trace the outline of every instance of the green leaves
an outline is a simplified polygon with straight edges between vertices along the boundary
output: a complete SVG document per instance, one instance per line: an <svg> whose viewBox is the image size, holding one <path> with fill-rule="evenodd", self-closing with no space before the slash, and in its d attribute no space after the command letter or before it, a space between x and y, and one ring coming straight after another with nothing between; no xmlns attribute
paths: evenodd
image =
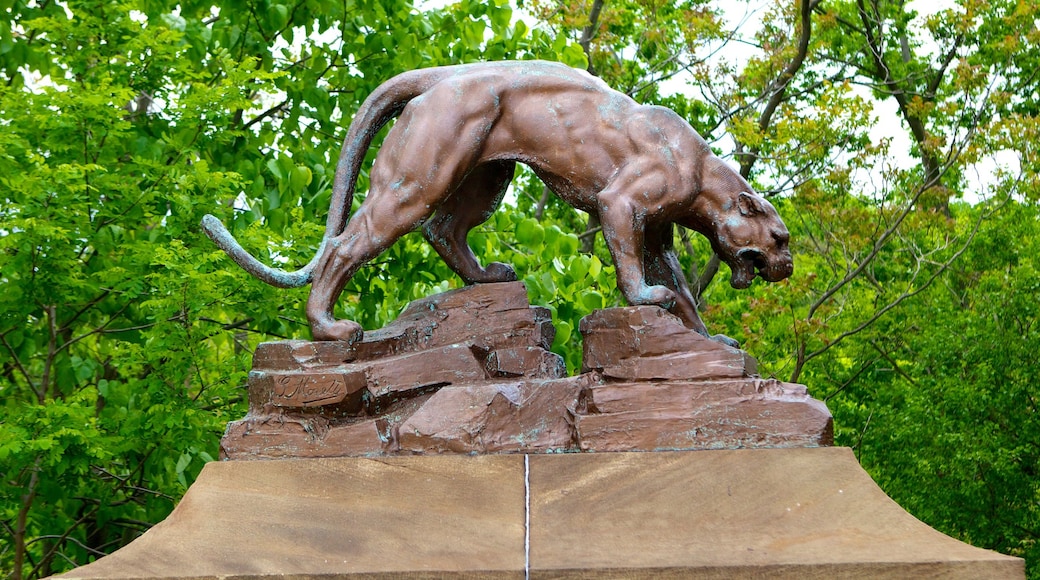
<svg viewBox="0 0 1040 580"><path fill-rule="evenodd" d="M90 549L118 547L141 531L136 522L161 520L207 459L212 459L225 421L244 412L239 387L248 368L247 352L234 333L251 294L223 263L217 269L212 247L197 229L200 216L241 193L244 183L236 173L247 136L235 122L236 112L253 105L250 94L279 75L256 69L258 60L217 52L198 59L184 57L206 41L193 17L152 18L146 28L132 21L131 6L88 6L67 5L77 18L18 5L22 33L14 40L31 54L43 47L53 78L31 92L14 83L0 88L0 164L4 182L0 200L0 375L0 449L6 472L0 487L0 513L6 523L4 544L31 552L2 551L0 567L8 571L21 561L14 577L43 577L92 556ZM314 178L309 168L293 165L283 188L304 190ZM12 54L6 53L0 70L14 78ZM57 542L33 541L41 534L63 539ZM25 526L16 525L18 513L26 513ZM189 462L166 461L188 456Z"/></svg>
<svg viewBox="0 0 1040 580"><path fill-rule="evenodd" d="M270 214L273 210L277 210L281 204L281 197L290 191L297 195L305 190L312 180L313 175L309 167L296 165L289 156L281 155L267 161L266 166L275 178L277 190L268 190L267 195L268 204L266 214Z"/></svg>
<svg viewBox="0 0 1040 580"><path fill-rule="evenodd" d="M545 238L545 230L534 218L525 218L517 225L516 232L517 240L527 246L539 246Z"/></svg>

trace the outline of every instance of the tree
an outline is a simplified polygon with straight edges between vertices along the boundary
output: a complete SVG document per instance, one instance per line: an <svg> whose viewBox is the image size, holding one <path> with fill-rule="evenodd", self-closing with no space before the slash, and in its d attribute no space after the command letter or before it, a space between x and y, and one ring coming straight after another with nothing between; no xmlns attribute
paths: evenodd
<svg viewBox="0 0 1040 580"><path fill-rule="evenodd" d="M966 253L935 287L910 305L913 325L884 324L889 341L871 340L877 361L868 372L878 380L851 384L845 398L858 400L861 407L847 424L860 426L860 459L890 495L918 517L945 532L977 545L1027 558L1031 576L1037 577L1036 538L1040 537L1037 466L1040 462L1040 435L1032 360L1038 341L1036 245L1038 207L1010 200L1001 206L986 204L973 208L952 204L952 215L971 218L982 212L990 212ZM869 407L875 412L867 426L864 411Z"/></svg>

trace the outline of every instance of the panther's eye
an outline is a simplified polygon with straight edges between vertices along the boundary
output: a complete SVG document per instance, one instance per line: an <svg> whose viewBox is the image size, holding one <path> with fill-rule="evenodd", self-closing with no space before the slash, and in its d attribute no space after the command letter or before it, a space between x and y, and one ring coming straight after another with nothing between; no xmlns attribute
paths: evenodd
<svg viewBox="0 0 1040 580"><path fill-rule="evenodd" d="M782 247L786 246L789 242L790 236L788 232L773 231L771 233L774 240L778 246Z"/></svg>

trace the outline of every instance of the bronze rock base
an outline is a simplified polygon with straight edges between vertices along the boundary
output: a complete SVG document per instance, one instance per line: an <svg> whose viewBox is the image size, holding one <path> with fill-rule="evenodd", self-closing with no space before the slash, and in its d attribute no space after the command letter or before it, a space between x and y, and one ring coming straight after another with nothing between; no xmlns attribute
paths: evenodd
<svg viewBox="0 0 1040 580"><path fill-rule="evenodd" d="M389 326L367 333L361 343L288 341L260 344L249 380L249 413L244 419L230 424L220 446L224 459L256 459L434 454L538 453L584 451L646 451L778 447L813 447L832 443L832 421L825 405L809 396L804 386L757 377L757 362L746 352L717 343L685 328L678 318L655 306L602 309L583 319L584 354L582 373L569 378L560 356L548 351L555 333L548 310L530 306L522 283L472 285L414 302Z"/></svg>

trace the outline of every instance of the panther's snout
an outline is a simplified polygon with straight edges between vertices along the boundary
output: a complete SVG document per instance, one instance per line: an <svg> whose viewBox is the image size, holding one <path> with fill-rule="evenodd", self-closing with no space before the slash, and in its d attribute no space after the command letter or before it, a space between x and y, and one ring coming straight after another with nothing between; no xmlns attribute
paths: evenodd
<svg viewBox="0 0 1040 580"><path fill-rule="evenodd" d="M785 252L779 260L769 268L765 268L760 275L766 280L770 282L775 282L780 281L789 277L793 274L793 261L789 252Z"/></svg>

